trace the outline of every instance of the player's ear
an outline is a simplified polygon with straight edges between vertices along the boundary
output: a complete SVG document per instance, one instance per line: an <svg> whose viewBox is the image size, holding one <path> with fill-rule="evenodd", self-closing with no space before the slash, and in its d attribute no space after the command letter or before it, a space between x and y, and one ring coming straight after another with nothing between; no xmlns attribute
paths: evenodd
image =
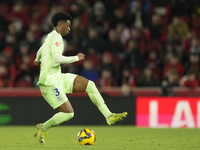
<svg viewBox="0 0 200 150"><path fill-rule="evenodd" d="M61 27L63 23L60 21L57 23L58 28L59 27Z"/></svg>

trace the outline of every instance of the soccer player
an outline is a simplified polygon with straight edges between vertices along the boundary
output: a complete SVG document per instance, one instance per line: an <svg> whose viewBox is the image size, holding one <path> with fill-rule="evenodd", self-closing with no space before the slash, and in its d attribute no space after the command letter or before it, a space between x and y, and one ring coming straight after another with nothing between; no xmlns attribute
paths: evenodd
<svg viewBox="0 0 200 150"><path fill-rule="evenodd" d="M70 29L72 18L70 15L64 12L58 12L52 16L51 20L54 27L53 31L49 33L43 44L38 51L34 62L35 66L40 64L40 72L38 84L43 97L53 108L58 110L59 112L57 113L51 118L45 122L37 125L38 131L35 136L36 136L40 144L43 144L45 141L47 130L62 123L71 119L74 115L74 111L66 95L68 93L83 92L87 92L92 102L95 104L106 119L108 125L112 125L116 122L122 120L127 114L127 112L115 114L110 111L104 101L93 81L91 81L81 76L75 74L69 73L61 73L61 69L60 64L67 63L71 63L85 59L85 54L79 53L75 56L71 56L67 57L62 55L64 48L62 36L66 36L70 31Z"/></svg>

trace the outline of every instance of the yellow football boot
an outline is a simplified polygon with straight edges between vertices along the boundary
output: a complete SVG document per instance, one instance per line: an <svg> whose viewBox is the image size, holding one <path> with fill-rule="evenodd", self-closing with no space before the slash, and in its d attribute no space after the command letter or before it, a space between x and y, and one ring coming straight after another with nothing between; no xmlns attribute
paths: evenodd
<svg viewBox="0 0 200 150"><path fill-rule="evenodd" d="M123 120L127 115L127 112L122 112L124 113L116 113L118 114L114 113L113 113L107 118L106 119L108 125L114 125L115 123L115 122Z"/></svg>
<svg viewBox="0 0 200 150"><path fill-rule="evenodd" d="M44 144L47 132L48 131L43 130L42 128L42 124L37 124L36 127L38 129L38 133L35 134L35 138L36 136L40 144Z"/></svg>

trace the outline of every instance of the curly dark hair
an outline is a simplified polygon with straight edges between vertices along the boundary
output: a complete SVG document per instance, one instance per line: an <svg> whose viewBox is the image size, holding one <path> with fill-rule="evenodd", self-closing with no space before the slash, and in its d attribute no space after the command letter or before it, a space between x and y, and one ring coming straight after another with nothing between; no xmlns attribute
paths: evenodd
<svg viewBox="0 0 200 150"><path fill-rule="evenodd" d="M54 27L56 27L59 21L68 21L66 20L72 21L72 17L67 13L63 12L58 12L56 13L52 16L51 21Z"/></svg>

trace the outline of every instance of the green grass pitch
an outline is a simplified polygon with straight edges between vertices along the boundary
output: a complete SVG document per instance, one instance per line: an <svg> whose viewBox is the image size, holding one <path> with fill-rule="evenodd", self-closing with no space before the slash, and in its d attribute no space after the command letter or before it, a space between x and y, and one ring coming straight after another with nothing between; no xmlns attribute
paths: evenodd
<svg viewBox="0 0 200 150"><path fill-rule="evenodd" d="M163 129L137 128L133 126L119 126L58 126L51 129L48 132L45 144L44 145L40 145L34 136L36 132L36 128L33 126L0 126L0 150L200 150L200 129L195 128L193 129L184 128L178 129L170 129L172 128ZM79 145L77 141L77 135L79 131L84 128L89 128L94 130L97 137L96 144L87 146Z"/></svg>

